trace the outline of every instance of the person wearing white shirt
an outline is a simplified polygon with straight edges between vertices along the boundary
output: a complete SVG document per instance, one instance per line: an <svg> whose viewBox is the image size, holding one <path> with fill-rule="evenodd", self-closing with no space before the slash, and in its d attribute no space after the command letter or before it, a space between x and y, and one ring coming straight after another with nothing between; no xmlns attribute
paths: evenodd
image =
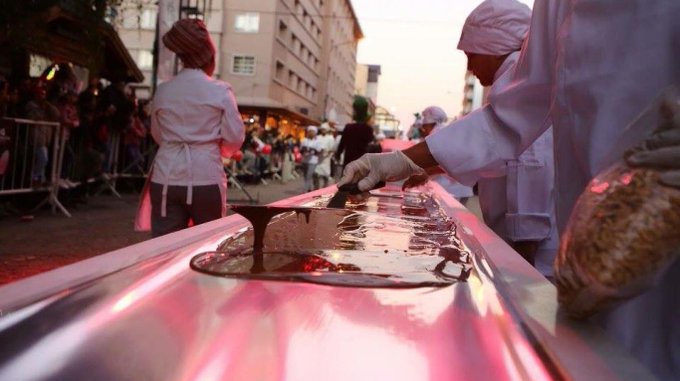
<svg viewBox="0 0 680 381"><path fill-rule="evenodd" d="M326 122L321 125L319 129L320 133L318 137L317 137L321 151L319 155L319 162L315 168L314 177L314 188L317 189L323 188L329 185L331 176L331 159L335 151L335 139L330 132L331 130L329 123Z"/></svg>
<svg viewBox="0 0 680 381"><path fill-rule="evenodd" d="M529 34L506 86L489 94L489 103L433 136L407 150L375 155L366 155L348 166L339 185L358 181L359 189L371 189L377 182L387 179L402 179L433 166L441 166L448 173L459 179L497 168L508 160L514 160L552 125L554 134L556 215L559 229L564 229L576 200L594 176L622 158L623 150L643 140L646 136L628 136L626 126L669 85L680 83L680 22L680 2L676 0L535 0ZM655 285L633 298L625 299L598 317L611 338L628 350L662 380L680 380L680 327L677 323L680 304L677 291L680 287L680 259L658 274ZM668 186L680 187L680 160L659 176L661 181ZM680 140L666 137L664 150L678 152Z"/></svg>
<svg viewBox="0 0 680 381"><path fill-rule="evenodd" d="M553 138L552 129L548 129L516 159L506 161L498 171L488 171L478 180L480 205L486 224L507 242L544 275L549 277L553 275L552 266L559 246L553 194L554 182ZM514 0L485 1L472 11L465 21L458 46L468 57L468 67L484 86L491 86L492 93L504 88L511 79L513 70L520 56L519 52L528 32L531 19L531 10L526 5Z"/></svg>
<svg viewBox="0 0 680 381"><path fill-rule="evenodd" d="M441 108L437 106L429 106L421 112L421 117L418 121L419 134L423 138L431 134L436 132L447 125L448 117L445 111ZM474 195L472 187L460 183L453 178L445 174L434 174L431 179L441 185L445 190L456 198L461 204L465 205L468 199Z"/></svg>
<svg viewBox="0 0 680 381"><path fill-rule="evenodd" d="M226 175L222 166L221 155L229 156L239 149L244 139L245 130L230 84L210 78L215 68L215 49L204 22L194 19L183 19L175 23L170 31L163 36L163 43L178 55L184 67L174 78L158 87L154 97L151 115L151 134L159 146L151 176L151 230L154 237L170 233L188 227L190 223L199 224L223 217L226 212Z"/></svg>
<svg viewBox="0 0 680 381"><path fill-rule="evenodd" d="M303 157L302 162L304 177L304 192L309 192L314 190L313 175L314 177L315 169L319 162L319 155L322 150L320 141L317 135L319 129L315 126L308 126L306 130L306 137L301 141L300 151Z"/></svg>

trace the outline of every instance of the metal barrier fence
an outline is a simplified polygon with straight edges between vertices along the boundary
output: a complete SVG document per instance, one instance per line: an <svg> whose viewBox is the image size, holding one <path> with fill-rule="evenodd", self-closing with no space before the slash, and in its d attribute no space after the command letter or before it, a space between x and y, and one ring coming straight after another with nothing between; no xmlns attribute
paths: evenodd
<svg viewBox="0 0 680 381"><path fill-rule="evenodd" d="M96 193L98 194L105 190L109 190L113 194L120 198L121 197L117 190L117 183L119 179L123 179L146 178L150 171L156 151L157 147L150 135L148 134L137 143L133 144L127 143L124 134L128 132L112 131L109 139L110 149L106 156L103 170L102 185Z"/></svg>
<svg viewBox="0 0 680 381"><path fill-rule="evenodd" d="M0 196L5 196L29 193L47 193L46 197L32 209L36 210L48 202L52 207L53 214L57 209L69 218L71 214L58 199L60 188L95 183L101 184L94 194L107 190L118 197L121 197L116 188L118 179L144 178L148 175L156 150L156 145L149 136L138 139L134 144L124 144L125 140L123 134L118 131L110 131L108 138L102 142L94 142L89 131L80 128L69 130L56 122L38 121L13 118L1 118L0 123Z"/></svg>
<svg viewBox="0 0 680 381"><path fill-rule="evenodd" d="M16 194L31 193L47 193L46 197L32 209L36 210L49 202L54 214L57 209L67 217L72 216L58 198L60 190L80 186L85 188L84 192L89 194L88 185L96 183L100 187L93 192L95 196L107 190L117 197L121 197L117 189L118 181L122 179L146 178L149 173L157 147L150 135L131 138L125 135L130 131L109 130L105 138L92 136L92 132L83 126L73 129L62 126L58 122L37 121L12 118L2 118L0 124L0 197ZM242 191L251 202L256 202L236 176L258 175L261 183L267 185L265 177L284 182L298 177L294 160L285 154L281 160L275 160L271 157L264 171L250 170L243 165L231 161L231 165L225 168L230 185Z"/></svg>
<svg viewBox="0 0 680 381"><path fill-rule="evenodd" d="M0 156L3 162L0 174L0 196L27 193L42 193L47 192L47 196L33 209L37 209L48 203L52 206L53 214L58 208L65 216L72 216L58 200L59 182L64 151L63 149L65 138L60 124L56 122L38 121L9 118L2 118L0 125Z"/></svg>

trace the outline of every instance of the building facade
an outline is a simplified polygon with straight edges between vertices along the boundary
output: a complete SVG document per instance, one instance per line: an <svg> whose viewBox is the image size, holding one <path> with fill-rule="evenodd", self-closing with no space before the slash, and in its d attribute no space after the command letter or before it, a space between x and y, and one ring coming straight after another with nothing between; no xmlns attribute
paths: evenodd
<svg viewBox="0 0 680 381"><path fill-rule="evenodd" d="M358 64L357 66L355 84L355 94L369 98L373 103L377 104L379 82L379 78L381 74L381 66L379 65Z"/></svg>
<svg viewBox="0 0 680 381"><path fill-rule="evenodd" d="M229 82L232 86L245 121L265 127L280 127L317 124L331 116L339 123L351 122L351 108L354 92L357 43L363 35L350 0L219 0L193 1L206 10L192 16L204 18L218 50L216 77ZM132 6L120 6L119 34L145 75L145 81L137 94L142 98L151 96L154 79L154 45L158 7L154 2L148 1L141 12L134 7L140 0L127 0ZM193 2L178 0L179 4Z"/></svg>
<svg viewBox="0 0 680 381"><path fill-rule="evenodd" d="M136 96L141 99L147 99L151 97L156 82L160 83L154 70L156 29L159 7L155 1L133 0L124 0L113 13L112 23L116 28L121 39L131 55L144 75L144 81L131 87L136 89ZM164 2L171 1L176 2L176 11L184 17L198 17L204 20L217 47L221 43L223 24L223 15L222 0L217 1L160 0ZM217 55L216 77L220 77L221 56ZM179 70L179 63L175 61L173 71Z"/></svg>
<svg viewBox="0 0 680 381"><path fill-rule="evenodd" d="M471 71L467 71L465 75L465 81L463 97L463 105L461 112L461 116L467 115L474 110L482 106L484 98L484 88L476 77L472 73Z"/></svg>

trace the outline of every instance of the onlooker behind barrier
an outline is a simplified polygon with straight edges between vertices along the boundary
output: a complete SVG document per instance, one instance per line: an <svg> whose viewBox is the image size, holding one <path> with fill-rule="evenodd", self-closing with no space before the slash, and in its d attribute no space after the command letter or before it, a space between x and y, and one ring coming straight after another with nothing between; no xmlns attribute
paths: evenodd
<svg viewBox="0 0 680 381"><path fill-rule="evenodd" d="M138 174L144 174L143 166L144 158L141 147L144 139L147 135L147 128L144 124L143 119L143 110L139 110L130 116L130 120L124 132L123 139L123 143L125 155L125 163L127 168L131 171Z"/></svg>
<svg viewBox="0 0 680 381"><path fill-rule="evenodd" d="M78 113L77 104L78 94L73 90L68 90L66 94L62 95L57 102L57 107L60 113L60 122L62 126L62 136L65 146L62 164L61 177L59 181L62 188L72 188L77 185L72 182L70 177L73 172L73 162L76 154L76 150L71 139L72 131L80 126L80 119Z"/></svg>
<svg viewBox="0 0 680 381"><path fill-rule="evenodd" d="M97 104L99 95L101 91L101 85L97 77L91 77L88 87L79 95L77 103L80 123L80 127L74 130L72 135L73 143L75 147L77 162L77 168L72 176L80 181L81 185L78 196L78 201L83 202L87 202L88 192L88 180L96 176L101 173L105 155L95 148L97 144L97 130L98 123Z"/></svg>
<svg viewBox="0 0 680 381"><path fill-rule="evenodd" d="M49 126L36 125L33 129L34 144L33 151L32 182L32 186L37 187L44 185L46 181L45 172L49 158L48 153L48 147L52 141L53 128ZM60 118L59 110L47 100L47 91L43 82L39 81L34 84L32 95L32 99L26 106L26 118L39 121L49 121L58 122Z"/></svg>

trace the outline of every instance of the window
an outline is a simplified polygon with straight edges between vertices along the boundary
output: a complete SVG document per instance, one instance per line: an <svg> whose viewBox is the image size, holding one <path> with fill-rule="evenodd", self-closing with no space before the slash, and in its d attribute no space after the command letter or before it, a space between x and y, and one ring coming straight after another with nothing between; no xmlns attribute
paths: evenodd
<svg viewBox="0 0 680 381"><path fill-rule="evenodd" d="M145 69L151 69L153 65L153 55L151 51L149 50L139 50L138 52L138 56L137 63L140 69L144 70Z"/></svg>
<svg viewBox="0 0 680 381"><path fill-rule="evenodd" d="M232 59L232 74L247 75L255 75L255 57L253 56L234 55Z"/></svg>
<svg viewBox="0 0 680 381"><path fill-rule="evenodd" d="M285 68L284 69L284 64L277 60L276 64L276 68L275 77L276 78L280 80L283 80Z"/></svg>
<svg viewBox="0 0 680 381"><path fill-rule="evenodd" d="M157 11L154 9L144 9L140 17L140 24L141 28L146 29L155 29L156 27Z"/></svg>
<svg viewBox="0 0 680 381"><path fill-rule="evenodd" d="M291 89L295 89L297 85L297 77L294 72L289 70L289 86Z"/></svg>
<svg viewBox="0 0 680 381"><path fill-rule="evenodd" d="M243 13L236 15L235 23L235 31L243 33L257 33L259 30L259 13Z"/></svg>
<svg viewBox="0 0 680 381"><path fill-rule="evenodd" d="M278 36L281 40L286 41L287 34L288 28L286 24L282 21L279 21Z"/></svg>
<svg viewBox="0 0 680 381"><path fill-rule="evenodd" d="M299 39L294 35L293 36L292 40L293 44L293 49L294 53L298 55L301 54L301 51L303 47Z"/></svg>

